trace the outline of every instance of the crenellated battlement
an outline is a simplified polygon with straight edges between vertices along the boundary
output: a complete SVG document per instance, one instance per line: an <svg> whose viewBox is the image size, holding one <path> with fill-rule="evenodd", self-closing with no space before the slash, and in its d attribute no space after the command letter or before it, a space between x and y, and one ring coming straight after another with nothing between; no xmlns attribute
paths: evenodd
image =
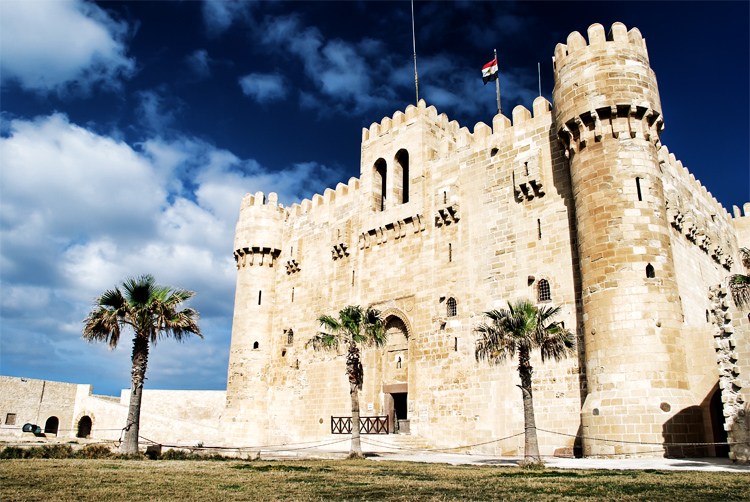
<svg viewBox="0 0 750 502"><path fill-rule="evenodd" d="M625 25L619 22L614 22L609 32L605 34L604 27L598 23L592 24L588 29L588 41L576 30L568 36L566 44L558 43L555 49L555 54L553 58L553 64L556 78L559 70L568 62L572 60L579 60L592 52L606 51L612 48L631 50L642 55L645 61L649 61L646 43L639 30L633 27L629 32Z"/></svg>
<svg viewBox="0 0 750 502"><path fill-rule="evenodd" d="M428 121L430 125L444 132L448 140L453 141L458 149L472 147L475 143L479 143L489 136L501 133L511 133L514 128L528 125L527 122L542 117L551 118L552 105L545 97L538 97L534 100L532 108L533 112L518 104L511 113L512 120L504 115L500 114L495 115L491 127L483 122L479 122L474 125L472 133L467 127L463 127L456 121L451 119L444 113L439 114L435 106L427 107L424 100L420 100L418 108L410 104L404 112L396 111L392 117L385 117L379 122L373 122L370 127L362 129L362 147L365 147L389 134L395 134L413 125L418 118Z"/></svg>

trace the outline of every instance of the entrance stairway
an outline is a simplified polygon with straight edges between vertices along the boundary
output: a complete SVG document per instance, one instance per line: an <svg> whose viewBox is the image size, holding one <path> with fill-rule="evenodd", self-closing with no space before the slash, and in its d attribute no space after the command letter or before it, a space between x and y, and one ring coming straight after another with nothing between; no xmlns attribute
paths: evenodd
<svg viewBox="0 0 750 502"><path fill-rule="evenodd" d="M409 434L388 434L386 435L381 434L377 435L361 435L363 451L370 451L374 452L385 451L395 452L413 450L428 450L434 448L433 445L421 437Z"/></svg>

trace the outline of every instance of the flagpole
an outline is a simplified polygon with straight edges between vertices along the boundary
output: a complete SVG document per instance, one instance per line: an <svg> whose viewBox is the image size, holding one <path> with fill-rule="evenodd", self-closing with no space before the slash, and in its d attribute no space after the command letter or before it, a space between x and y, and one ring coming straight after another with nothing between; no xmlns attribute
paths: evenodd
<svg viewBox="0 0 750 502"><path fill-rule="evenodd" d="M417 106L419 106L418 81L417 64L416 50L415 37L414 12L413 5L413 0L411 0L412 25L413 39L414 68L415 78L416 102Z"/></svg>
<svg viewBox="0 0 750 502"><path fill-rule="evenodd" d="M542 94L541 87L541 77L540 68L540 64L538 61L538 72L539 90L539 94L540 98Z"/></svg>
<svg viewBox="0 0 750 502"><path fill-rule="evenodd" d="M498 108L498 114L502 114L501 107L500 97L499 82L499 68L498 71L498 76L496 79L497 104ZM495 48L494 52L495 58L496 64L497 62L497 52Z"/></svg>

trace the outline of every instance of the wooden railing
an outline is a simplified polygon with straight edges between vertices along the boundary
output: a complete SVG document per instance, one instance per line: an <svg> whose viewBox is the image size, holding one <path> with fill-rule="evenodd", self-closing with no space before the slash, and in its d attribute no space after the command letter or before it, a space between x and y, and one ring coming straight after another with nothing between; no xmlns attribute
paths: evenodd
<svg viewBox="0 0 750 502"><path fill-rule="evenodd" d="M389 434L389 416L374 416L372 417L360 417L360 434ZM352 417L337 417L331 416L331 434L351 434L352 430Z"/></svg>

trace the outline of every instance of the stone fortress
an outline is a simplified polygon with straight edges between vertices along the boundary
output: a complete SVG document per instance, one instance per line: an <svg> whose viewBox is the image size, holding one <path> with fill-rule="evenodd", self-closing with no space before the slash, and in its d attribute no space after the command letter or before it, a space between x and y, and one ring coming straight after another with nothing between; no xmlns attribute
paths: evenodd
<svg viewBox="0 0 750 502"><path fill-rule="evenodd" d="M738 249L750 246L750 204L729 214L659 140L664 124L656 79L641 33L616 22L608 33L597 23L588 29L588 41L576 31L555 48L553 103L537 97L532 111L516 106L511 119L496 114L491 127L480 122L470 131L422 101L362 130L361 176L287 208L279 205L275 194L248 194L242 201L234 246L238 275L225 407L215 411L214 432L186 432L171 441L203 438L234 446L331 440L331 417L351 415L343 353L315 352L304 344L319 330L316 319L321 313L333 314L348 304L371 305L384 312L389 336L387 347L364 351L365 384L360 397L362 416L389 416L391 430L419 445L441 448L468 447L471 451L514 456L523 452L523 411L515 362L492 366L474 360L475 328L486 310L504 307L509 300L525 298L562 307L561 322L578 337L578 356L555 364L534 359L534 400L541 454L727 456L747 461L750 445L694 446L689 443L747 442L750 418L750 324L746 311L737 310L725 286L728 275L745 272ZM163 436L142 419L143 435Z"/></svg>

